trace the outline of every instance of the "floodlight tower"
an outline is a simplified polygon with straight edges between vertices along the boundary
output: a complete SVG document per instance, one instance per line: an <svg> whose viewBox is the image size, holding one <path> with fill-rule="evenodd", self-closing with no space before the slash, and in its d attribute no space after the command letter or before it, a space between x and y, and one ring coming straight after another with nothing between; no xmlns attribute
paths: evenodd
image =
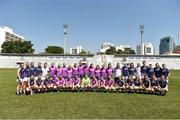
<svg viewBox="0 0 180 120"><path fill-rule="evenodd" d="M140 25L141 38L140 49L141 47L140 52L141 50L141 55L143 55L144 54L143 49L143 35L144 29L144 25Z"/></svg>
<svg viewBox="0 0 180 120"><path fill-rule="evenodd" d="M66 46L67 36L68 24L64 24L63 26L64 32L64 54L66 54Z"/></svg>

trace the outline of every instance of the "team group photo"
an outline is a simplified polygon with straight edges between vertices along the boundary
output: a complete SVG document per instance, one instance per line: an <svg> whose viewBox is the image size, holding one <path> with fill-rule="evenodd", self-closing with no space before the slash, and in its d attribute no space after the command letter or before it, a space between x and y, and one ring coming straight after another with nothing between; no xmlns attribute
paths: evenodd
<svg viewBox="0 0 180 120"><path fill-rule="evenodd" d="M92 63L90 65L79 63L80 64L74 63L74 65L58 64L57 66L53 63L48 67L47 63L42 64L41 62L38 62L37 65L33 62L21 63L17 71L17 89L16 93L17 95L29 93L32 95L36 93L40 93L56 91L105 91L115 91L132 93L136 92L137 93L146 93L155 94L159 93L160 94L165 95L168 90L168 83L169 71L163 63L161 67L157 62L153 68L152 64L146 65L146 61L143 61L142 66L138 62L137 66L131 63L124 64L121 68L120 63L113 67L109 62L106 68L105 64L101 66L97 65L95 67Z"/></svg>

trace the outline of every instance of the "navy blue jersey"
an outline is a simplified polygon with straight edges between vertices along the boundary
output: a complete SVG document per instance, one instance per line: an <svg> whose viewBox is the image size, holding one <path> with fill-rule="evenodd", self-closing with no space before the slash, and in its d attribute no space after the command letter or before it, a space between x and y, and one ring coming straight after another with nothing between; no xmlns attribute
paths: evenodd
<svg viewBox="0 0 180 120"><path fill-rule="evenodd" d="M161 73L164 77L168 77L169 73L169 70L167 68L163 68L161 69Z"/></svg>
<svg viewBox="0 0 180 120"><path fill-rule="evenodd" d="M159 81L159 85L161 88L165 88L167 84L167 81L165 80L161 80Z"/></svg>
<svg viewBox="0 0 180 120"><path fill-rule="evenodd" d="M137 70L133 67L130 67L129 70L129 74L133 76L135 75L136 71Z"/></svg>
<svg viewBox="0 0 180 120"><path fill-rule="evenodd" d="M31 75L31 71L30 67L26 67L24 71L24 77L30 77Z"/></svg>
<svg viewBox="0 0 180 120"><path fill-rule="evenodd" d="M21 67L22 68L18 68L20 69L19 73L19 77L22 79L24 79L25 75L25 69Z"/></svg>
<svg viewBox="0 0 180 120"><path fill-rule="evenodd" d="M124 66L122 68L122 76L128 76L129 74L129 68Z"/></svg>
<svg viewBox="0 0 180 120"><path fill-rule="evenodd" d="M121 87L124 85L124 81L122 80L118 80L117 83L118 86Z"/></svg>
<svg viewBox="0 0 180 120"><path fill-rule="evenodd" d="M143 74L147 74L147 72L148 66L143 66L145 65L141 66L141 73Z"/></svg>
<svg viewBox="0 0 180 120"><path fill-rule="evenodd" d="M156 66L154 69L155 76L158 78L161 77L161 68L159 67L157 68Z"/></svg>
<svg viewBox="0 0 180 120"><path fill-rule="evenodd" d="M149 78L153 78L152 77L154 73L154 68L149 68L148 66L147 73Z"/></svg>
<svg viewBox="0 0 180 120"><path fill-rule="evenodd" d="M35 74L36 76L41 75L42 75L42 68L38 66L38 67L35 68Z"/></svg>
<svg viewBox="0 0 180 120"><path fill-rule="evenodd" d="M32 79L29 80L30 86L31 86L35 84L34 80Z"/></svg>
<svg viewBox="0 0 180 120"><path fill-rule="evenodd" d="M131 80L127 80L128 85L131 86L133 85L133 81Z"/></svg>
<svg viewBox="0 0 180 120"><path fill-rule="evenodd" d="M31 75L35 75L35 67L33 66L30 67L31 73Z"/></svg>
<svg viewBox="0 0 180 120"><path fill-rule="evenodd" d="M143 83L146 88L148 88L150 85L150 80L144 80Z"/></svg>
<svg viewBox="0 0 180 120"><path fill-rule="evenodd" d="M36 83L39 87L41 85L42 81L43 80L39 79L37 81L36 79Z"/></svg>
<svg viewBox="0 0 180 120"><path fill-rule="evenodd" d="M50 84L50 80L46 79L43 81L43 85L47 85Z"/></svg>
<svg viewBox="0 0 180 120"><path fill-rule="evenodd" d="M134 81L134 85L136 86L140 86L140 80L136 79Z"/></svg>
<svg viewBox="0 0 180 120"><path fill-rule="evenodd" d="M158 81L156 80L152 80L151 82L151 86L158 86Z"/></svg>

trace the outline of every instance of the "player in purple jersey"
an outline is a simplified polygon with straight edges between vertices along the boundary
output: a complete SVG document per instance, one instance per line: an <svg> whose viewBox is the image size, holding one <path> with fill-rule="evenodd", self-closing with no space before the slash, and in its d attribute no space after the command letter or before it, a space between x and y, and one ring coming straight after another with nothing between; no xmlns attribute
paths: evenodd
<svg viewBox="0 0 180 120"><path fill-rule="evenodd" d="M100 75L101 73L101 78L102 76L105 80L107 77L107 75L105 65L102 65Z"/></svg>
<svg viewBox="0 0 180 120"><path fill-rule="evenodd" d="M65 83L66 83L64 78L63 78L61 74L58 78L58 81L56 82L58 89L63 89L65 87Z"/></svg>
<svg viewBox="0 0 180 120"><path fill-rule="evenodd" d="M94 69L95 71L93 64L90 64L89 71L89 77L92 78L95 74Z"/></svg>
<svg viewBox="0 0 180 120"><path fill-rule="evenodd" d="M54 76L50 78L50 82L51 80L53 90L57 91L55 90L57 90L57 85L56 84L57 80L57 76L55 74Z"/></svg>
<svg viewBox="0 0 180 120"><path fill-rule="evenodd" d="M67 70L66 64L64 62L62 69L62 74L63 78L67 78L68 75Z"/></svg>
<svg viewBox="0 0 180 120"><path fill-rule="evenodd" d="M78 68L78 74L81 79L84 77L84 72L82 63L80 61Z"/></svg>
<svg viewBox="0 0 180 120"><path fill-rule="evenodd" d="M53 62L52 64L51 62L51 66L49 68L50 77L52 78L55 74L56 73L56 69Z"/></svg>
<svg viewBox="0 0 180 120"><path fill-rule="evenodd" d="M71 76L69 74L66 80L66 89L70 91L71 89L72 91L73 85L73 80Z"/></svg>
<svg viewBox="0 0 180 120"><path fill-rule="evenodd" d="M22 83L24 79L24 71L25 71L24 67L24 63L21 63L20 66L17 71L17 80L16 93L18 95L22 93L22 87L23 89Z"/></svg>
<svg viewBox="0 0 180 120"><path fill-rule="evenodd" d="M78 90L81 86L80 82L81 83L80 77L79 79L78 75L75 75L73 78L73 90Z"/></svg>
<svg viewBox="0 0 180 120"><path fill-rule="evenodd" d="M70 64L67 69L67 76L73 77L71 76L73 76L73 70Z"/></svg>
<svg viewBox="0 0 180 120"><path fill-rule="evenodd" d="M24 78L22 83L23 89L23 93L26 94L26 89L28 85L28 81L29 81L31 75L30 64L31 63L27 62L24 70Z"/></svg>
<svg viewBox="0 0 180 120"><path fill-rule="evenodd" d="M42 84L43 91L48 91L52 89L51 86L51 82L48 77L47 75L43 81L43 86Z"/></svg>
<svg viewBox="0 0 180 120"><path fill-rule="evenodd" d="M34 64L34 62L31 62L30 68L31 72L31 75L35 75L35 68L36 68Z"/></svg>
<svg viewBox="0 0 180 120"><path fill-rule="evenodd" d="M87 64L85 64L83 69L84 73L84 77L86 75L88 75L89 78L89 69Z"/></svg>
<svg viewBox="0 0 180 120"><path fill-rule="evenodd" d="M62 69L61 64L58 64L58 67L56 69L56 75L58 78L61 74L62 76Z"/></svg>
<svg viewBox="0 0 180 120"><path fill-rule="evenodd" d="M100 77L100 79L98 81L98 87L100 91L103 91L105 89L106 81L104 78L105 77Z"/></svg>
<svg viewBox="0 0 180 120"><path fill-rule="evenodd" d="M42 71L41 62L38 62L38 66L35 68L34 77L35 75L35 80L37 80L40 74L42 77Z"/></svg>
<svg viewBox="0 0 180 120"><path fill-rule="evenodd" d="M99 66L100 65L96 65L95 71L94 69L96 79L99 80L101 76L101 70Z"/></svg>
<svg viewBox="0 0 180 120"><path fill-rule="evenodd" d="M112 77L113 69L111 63L108 63L108 67L106 69L107 76L111 75Z"/></svg>
<svg viewBox="0 0 180 120"><path fill-rule="evenodd" d="M91 81L91 86L90 84L91 88L92 89L96 89L98 85L97 82L97 80L95 76L92 76Z"/></svg>
<svg viewBox="0 0 180 120"><path fill-rule="evenodd" d="M114 88L113 84L114 86L114 83L111 75L109 74L107 79L106 82L106 89L109 90L113 90Z"/></svg>
<svg viewBox="0 0 180 120"><path fill-rule="evenodd" d="M77 63L74 63L74 65L72 69L73 69L73 76L79 75L78 74L78 68Z"/></svg>

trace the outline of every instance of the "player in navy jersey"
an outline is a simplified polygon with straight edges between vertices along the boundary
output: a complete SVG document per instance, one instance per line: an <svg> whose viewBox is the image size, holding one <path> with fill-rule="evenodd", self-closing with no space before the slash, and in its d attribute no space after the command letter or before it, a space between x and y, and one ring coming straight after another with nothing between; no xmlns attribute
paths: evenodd
<svg viewBox="0 0 180 120"><path fill-rule="evenodd" d="M30 80L31 73L30 64L31 63L27 62L24 70L24 74L23 87L23 93L26 94L26 89L28 85L28 81Z"/></svg>
<svg viewBox="0 0 180 120"><path fill-rule="evenodd" d="M31 72L31 75L34 75L35 73L35 67L34 62L31 62L30 68Z"/></svg>
<svg viewBox="0 0 180 120"><path fill-rule="evenodd" d="M154 74L151 79L151 88L152 92L156 93L157 92L159 91L157 78L156 78Z"/></svg>
<svg viewBox="0 0 180 120"><path fill-rule="evenodd" d="M150 79L153 78L151 77L155 74L154 71L154 67L153 69L152 64L149 64L149 66L147 70L147 74Z"/></svg>
<svg viewBox="0 0 180 120"><path fill-rule="evenodd" d="M151 82L147 75L145 75L143 79L142 85L144 89L145 94L146 93L151 92Z"/></svg>
<svg viewBox="0 0 180 120"><path fill-rule="evenodd" d="M136 77L134 80L134 87L135 91L139 93L142 89L141 82L141 80L139 76L137 74Z"/></svg>
<svg viewBox="0 0 180 120"><path fill-rule="evenodd" d="M42 91L43 83L42 78L41 80L41 75L39 75L37 80L36 81L37 88L38 92L41 92Z"/></svg>
<svg viewBox="0 0 180 120"><path fill-rule="evenodd" d="M36 82L33 75L29 78L31 79L28 81L28 86L30 90L31 94L31 95L35 94L36 90L37 92L37 87Z"/></svg>
<svg viewBox="0 0 180 120"><path fill-rule="evenodd" d="M129 75L126 83L126 88L127 92L134 92L134 84L133 77Z"/></svg>
<svg viewBox="0 0 180 120"><path fill-rule="evenodd" d="M115 85L116 89L119 91L124 91L125 89L125 81L124 81L122 76L119 76L119 77Z"/></svg>
<svg viewBox="0 0 180 120"><path fill-rule="evenodd" d="M162 72L161 68L157 62L154 69L154 71L155 75L158 81L160 80L161 76L161 70Z"/></svg>
<svg viewBox="0 0 180 120"><path fill-rule="evenodd" d="M37 80L40 74L41 77L42 75L43 70L42 72L41 62L38 62L38 65L35 69L35 74L34 72L35 80Z"/></svg>
<svg viewBox="0 0 180 120"><path fill-rule="evenodd" d="M25 71L24 67L24 63L21 63L20 66L17 71L17 81L16 94L18 95L22 93L22 86L23 88L22 83L24 79L24 71Z"/></svg>
<svg viewBox="0 0 180 120"><path fill-rule="evenodd" d="M122 73L123 79L127 79L129 74L129 69L127 65L128 64L124 64L124 66L122 68Z"/></svg>
<svg viewBox="0 0 180 120"><path fill-rule="evenodd" d="M135 68L133 63L131 63L129 69L129 76L130 74L133 78L134 80L135 78L136 72L136 68Z"/></svg>
<svg viewBox="0 0 180 120"><path fill-rule="evenodd" d="M165 95L168 90L168 84L166 78L165 80L165 76L161 76L161 80L160 78L158 86L161 94L164 95Z"/></svg>
<svg viewBox="0 0 180 120"><path fill-rule="evenodd" d="M43 91L47 91L46 92L50 90L51 89L50 85L51 87L51 83L48 76L47 75L43 81L42 80L43 84L42 87Z"/></svg>
<svg viewBox="0 0 180 120"><path fill-rule="evenodd" d="M148 67L146 64L146 61L143 61L142 63L143 65L141 67L141 77L144 78L144 75L147 75L147 71Z"/></svg>
<svg viewBox="0 0 180 120"><path fill-rule="evenodd" d="M162 64L161 75L164 76L168 83L169 71L165 64Z"/></svg>

